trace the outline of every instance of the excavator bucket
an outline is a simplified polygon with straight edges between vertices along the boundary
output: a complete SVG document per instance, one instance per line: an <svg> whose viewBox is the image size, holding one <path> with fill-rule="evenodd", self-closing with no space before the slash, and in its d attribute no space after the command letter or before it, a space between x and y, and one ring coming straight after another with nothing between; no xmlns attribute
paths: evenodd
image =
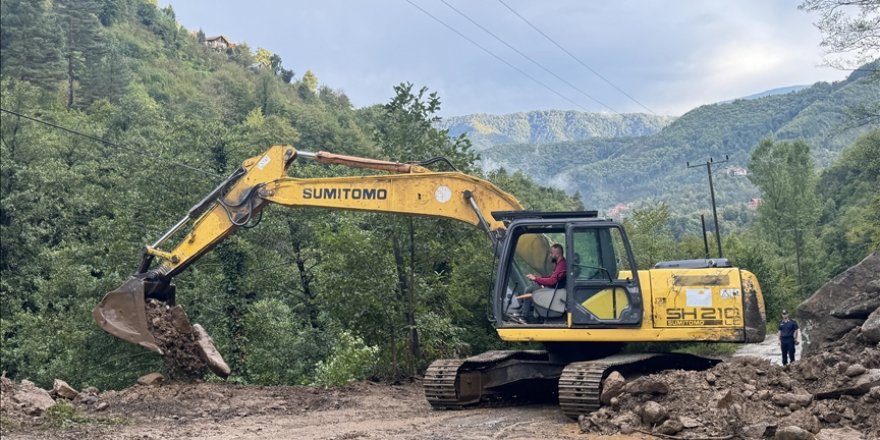
<svg viewBox="0 0 880 440"><path fill-rule="evenodd" d="M124 340L141 346L162 355L163 353L152 334L150 333L146 319L144 281L136 278L131 278L120 287L106 294L101 301L93 310L93 317L100 327L109 333Z"/></svg>

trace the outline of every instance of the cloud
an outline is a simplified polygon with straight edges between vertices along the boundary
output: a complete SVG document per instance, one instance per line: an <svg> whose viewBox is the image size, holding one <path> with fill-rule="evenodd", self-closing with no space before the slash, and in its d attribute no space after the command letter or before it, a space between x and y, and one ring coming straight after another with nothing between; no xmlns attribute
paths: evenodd
<svg viewBox="0 0 880 440"><path fill-rule="evenodd" d="M406 80L439 92L443 102L443 114L500 113L546 109L604 110L602 106L544 72L436 0L412 0L426 10L567 98L562 98L495 59L404 1L250 2L245 8L229 0L175 0L174 7L179 21L191 30L201 28L210 34L224 33L237 41L247 40L252 47L264 47L281 55L285 65L301 76L308 68L315 72L322 84L345 91L355 105L364 106L388 101L394 85ZM690 0L655 2L633 1L606 2L505 0L508 4L615 85L660 114L682 114L695 106L748 95L776 87L842 79L847 72L818 68L820 35L812 24L817 18L796 9L799 0L778 1L746 0L730 3ZM593 97L620 112L640 112L644 109L562 52L497 2L448 1L467 15Z"/></svg>

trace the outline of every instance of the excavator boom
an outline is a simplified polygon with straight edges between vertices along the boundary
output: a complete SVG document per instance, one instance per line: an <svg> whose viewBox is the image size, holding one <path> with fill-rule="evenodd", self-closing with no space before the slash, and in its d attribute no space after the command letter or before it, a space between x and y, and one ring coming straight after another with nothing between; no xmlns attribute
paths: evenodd
<svg viewBox="0 0 880 440"><path fill-rule="evenodd" d="M495 241L505 225L485 213L497 211L522 210L521 206L515 198L488 182L459 172L433 172L420 165L400 163L320 152L316 153L300 152L289 145L275 145L261 155L246 159L240 168L191 209L186 216L154 243L145 247L144 257L136 273L120 287L106 294L93 311L93 317L102 329L122 339L163 355L163 350L150 331L145 310L147 299L154 298L173 305L175 300L173 277L182 271L236 230L253 219L270 203L293 207L311 207L430 216L454 219L482 228ZM286 177L287 169L297 157L324 163L389 172L390 174L349 177L299 179ZM173 249L163 250L159 247L184 229L190 221L193 225ZM545 247L535 246L535 253L523 257L543 262ZM155 257L163 259L157 268L149 269Z"/></svg>

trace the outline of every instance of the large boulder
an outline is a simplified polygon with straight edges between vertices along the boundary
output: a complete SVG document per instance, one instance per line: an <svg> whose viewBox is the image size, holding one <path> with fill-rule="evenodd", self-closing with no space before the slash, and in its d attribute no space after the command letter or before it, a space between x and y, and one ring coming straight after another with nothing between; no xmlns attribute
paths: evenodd
<svg viewBox="0 0 880 440"><path fill-rule="evenodd" d="M79 393L67 383L60 379L55 379L53 385L53 393L57 396L67 399L71 400L77 397Z"/></svg>
<svg viewBox="0 0 880 440"><path fill-rule="evenodd" d="M864 311L880 297L880 291L874 288L876 282L880 277L880 254L873 252L859 263L832 279L818 290L798 307L797 314L804 341L803 354L808 356L818 352L821 346L837 340L851 330L861 325L864 321ZM839 318L832 316L835 311L841 316L852 316L852 318Z"/></svg>
<svg viewBox="0 0 880 440"><path fill-rule="evenodd" d="M38 387L32 382L28 380L23 380L14 392L12 399L18 404L22 411L29 415L35 416L39 416L56 403L48 392Z"/></svg>
<svg viewBox="0 0 880 440"><path fill-rule="evenodd" d="M600 401L604 404L610 404L612 398L619 396L624 390L626 383L625 379L618 371L614 371L603 381Z"/></svg>

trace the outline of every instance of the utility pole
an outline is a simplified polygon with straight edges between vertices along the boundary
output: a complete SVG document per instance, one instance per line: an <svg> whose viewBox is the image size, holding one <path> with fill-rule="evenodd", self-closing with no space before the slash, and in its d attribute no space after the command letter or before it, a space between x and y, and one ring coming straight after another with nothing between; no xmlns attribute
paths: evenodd
<svg viewBox="0 0 880 440"><path fill-rule="evenodd" d="M710 258L709 253L709 247L707 239L707 234L704 215L702 214L699 216L701 217L702 231L702 235L704 243L704 248L705 258L708 259Z"/></svg>
<svg viewBox="0 0 880 440"><path fill-rule="evenodd" d="M723 163L729 161L728 155L725 155L725 160L715 162L712 157L704 164L700 164L691 166L689 162L686 163L688 168L692 168L705 166L707 170L708 174L712 207L714 220L715 232L719 258L723 258L719 226L716 207L714 188L712 174L712 165Z"/></svg>

